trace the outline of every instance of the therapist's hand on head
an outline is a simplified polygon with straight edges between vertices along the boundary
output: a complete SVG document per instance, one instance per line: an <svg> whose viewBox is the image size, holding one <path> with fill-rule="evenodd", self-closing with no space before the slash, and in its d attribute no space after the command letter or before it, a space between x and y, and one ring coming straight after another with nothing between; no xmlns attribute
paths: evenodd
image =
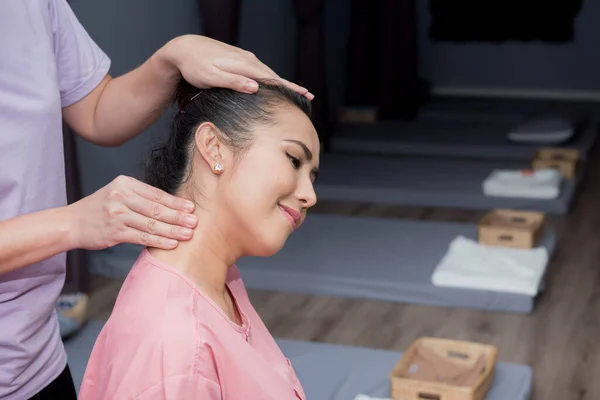
<svg viewBox="0 0 600 400"><path fill-rule="evenodd" d="M163 47L166 58L178 69L185 80L199 88L223 87L247 93L255 93L258 89L258 85L252 78L277 80L291 89L305 96L311 101L314 97L307 89L280 77L271 69L260 61L253 53L203 36L193 35L185 35L176 38Z"/></svg>

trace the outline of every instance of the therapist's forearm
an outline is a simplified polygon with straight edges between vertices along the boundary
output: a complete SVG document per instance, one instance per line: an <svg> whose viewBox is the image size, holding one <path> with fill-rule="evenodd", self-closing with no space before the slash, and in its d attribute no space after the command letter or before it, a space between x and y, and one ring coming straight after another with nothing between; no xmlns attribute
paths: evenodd
<svg viewBox="0 0 600 400"><path fill-rule="evenodd" d="M40 211L0 222L0 275L41 261L72 249L72 245L69 234L72 224L70 217L66 208L62 207Z"/></svg>
<svg viewBox="0 0 600 400"><path fill-rule="evenodd" d="M167 61L164 48L158 51L142 65L128 73L119 77L111 79L104 88L97 104L94 116L93 128L94 142L110 146L119 146L140 133L156 121L168 105L180 78L180 72Z"/></svg>

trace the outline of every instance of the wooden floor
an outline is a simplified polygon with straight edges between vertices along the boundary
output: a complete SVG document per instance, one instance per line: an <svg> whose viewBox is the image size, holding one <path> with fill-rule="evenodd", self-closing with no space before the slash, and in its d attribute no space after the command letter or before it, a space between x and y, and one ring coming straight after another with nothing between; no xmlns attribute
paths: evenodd
<svg viewBox="0 0 600 400"><path fill-rule="evenodd" d="M557 231L559 239L558 250L550 265L546 292L540 299L533 314L525 316L472 310L428 307L412 305L260 291L250 291L251 300L275 337L327 342L366 347L403 350L414 340L424 335L480 341L499 346L500 360L531 365L534 371L534 400L600 400L600 187L600 151L596 145L572 212L566 217L550 217L550 223ZM390 218L419 218L425 220L462 221L477 221L483 213L456 210L327 203L316 207L316 212L326 212L350 215L363 215ZM90 304L90 318L107 318L121 282L94 276Z"/></svg>

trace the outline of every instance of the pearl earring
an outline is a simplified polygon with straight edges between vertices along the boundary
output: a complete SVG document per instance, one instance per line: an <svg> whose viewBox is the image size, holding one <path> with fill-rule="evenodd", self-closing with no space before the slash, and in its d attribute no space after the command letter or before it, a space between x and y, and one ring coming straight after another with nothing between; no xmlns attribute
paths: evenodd
<svg viewBox="0 0 600 400"><path fill-rule="evenodd" d="M224 170L223 166L219 163L217 162L214 166L215 173L216 172L222 172Z"/></svg>

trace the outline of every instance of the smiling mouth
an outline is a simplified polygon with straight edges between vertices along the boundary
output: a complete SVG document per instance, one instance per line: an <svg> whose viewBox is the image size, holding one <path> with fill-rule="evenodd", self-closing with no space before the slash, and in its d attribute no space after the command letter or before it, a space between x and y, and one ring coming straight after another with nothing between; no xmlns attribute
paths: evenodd
<svg viewBox="0 0 600 400"><path fill-rule="evenodd" d="M300 219L300 215L297 211L290 208L286 206L280 205L279 204L279 208L283 215L290 223L294 229L297 227L299 219Z"/></svg>

